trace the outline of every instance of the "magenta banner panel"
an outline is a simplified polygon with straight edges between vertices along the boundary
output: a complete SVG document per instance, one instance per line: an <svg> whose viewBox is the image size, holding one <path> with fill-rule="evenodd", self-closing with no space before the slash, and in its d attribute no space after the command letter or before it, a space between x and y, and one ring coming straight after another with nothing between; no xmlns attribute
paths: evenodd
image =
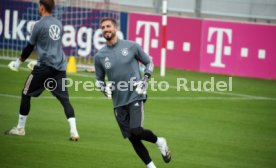
<svg viewBox="0 0 276 168"><path fill-rule="evenodd" d="M218 73L223 74L270 79L276 79L276 26L259 24L251 24L239 23L216 21L210 21L204 20L202 30L202 45L200 70L204 72Z"/></svg>
<svg viewBox="0 0 276 168"><path fill-rule="evenodd" d="M167 36L166 40L167 48L166 68L170 68L192 70L211 73L215 73L240 76L249 77L269 79L276 79L276 25L256 24L217 21L207 20L201 20L188 18L168 17ZM135 41L140 44L147 53L152 56L156 66L160 66L161 45L162 37L162 31L161 16L153 15L130 13L129 18L128 36L130 40Z"/></svg>
<svg viewBox="0 0 276 168"><path fill-rule="evenodd" d="M168 17L167 36L166 42L167 46L167 50L166 67L168 68L183 69L194 70L198 71L200 63L201 26L202 20L193 19L172 17ZM160 66L160 61L162 38L162 20L161 16L153 15L137 14L131 13L133 14L129 14L129 29L128 33L129 40L135 41L140 44L147 53L152 56L155 66Z"/></svg>

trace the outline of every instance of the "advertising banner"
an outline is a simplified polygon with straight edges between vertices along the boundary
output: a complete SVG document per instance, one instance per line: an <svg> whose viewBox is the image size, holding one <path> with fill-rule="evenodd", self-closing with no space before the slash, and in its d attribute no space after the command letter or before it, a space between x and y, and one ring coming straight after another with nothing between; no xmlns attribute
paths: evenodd
<svg viewBox="0 0 276 168"><path fill-rule="evenodd" d="M127 38L127 33L128 13L117 11L94 9L82 7L66 6L58 5L52 15L56 17L63 23L63 32L62 43L67 56L71 55L85 57L94 56L97 51L105 44L105 39L101 36L100 22L101 18L111 16L116 17L119 21L120 25L119 26L120 30L118 34L120 38ZM0 50L15 50L20 51L25 47L30 37L33 25L40 19L38 12L38 3L8 0L4 0L0 6Z"/></svg>
<svg viewBox="0 0 276 168"><path fill-rule="evenodd" d="M276 46L275 48L276 40L276 26L271 25L251 24L239 23L216 21L203 20L202 39L202 43L201 62L200 71L207 72L225 74L259 78L276 79Z"/></svg>
<svg viewBox="0 0 276 168"><path fill-rule="evenodd" d="M168 17L167 34L166 40L167 48L166 67L169 68L182 69L195 70L199 70L200 49L201 37L201 20L195 19L182 18L172 17ZM140 44L147 53L153 57L154 64L157 66L160 66L161 45L162 37L162 32L161 16L154 15L150 15L131 13L129 16L129 33L128 38Z"/></svg>

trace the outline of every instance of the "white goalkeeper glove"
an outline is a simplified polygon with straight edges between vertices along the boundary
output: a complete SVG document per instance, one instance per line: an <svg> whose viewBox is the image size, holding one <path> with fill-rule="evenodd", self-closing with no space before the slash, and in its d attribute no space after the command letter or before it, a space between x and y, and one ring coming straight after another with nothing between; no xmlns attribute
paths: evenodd
<svg viewBox="0 0 276 168"><path fill-rule="evenodd" d="M18 71L19 68L22 62L21 62L19 58L15 61L11 61L8 65L9 68L13 71Z"/></svg>
<svg viewBox="0 0 276 168"><path fill-rule="evenodd" d="M109 99L113 98L112 97L112 83L107 83L105 87L103 93L104 91L105 96Z"/></svg>
<svg viewBox="0 0 276 168"><path fill-rule="evenodd" d="M35 60L30 61L27 65L27 67L31 70L33 70L34 66L37 65L37 61Z"/></svg>
<svg viewBox="0 0 276 168"><path fill-rule="evenodd" d="M144 94L144 96L147 92L147 81L148 80L144 79L142 80L141 80L134 82L134 86L136 86L136 87L135 91L139 94Z"/></svg>

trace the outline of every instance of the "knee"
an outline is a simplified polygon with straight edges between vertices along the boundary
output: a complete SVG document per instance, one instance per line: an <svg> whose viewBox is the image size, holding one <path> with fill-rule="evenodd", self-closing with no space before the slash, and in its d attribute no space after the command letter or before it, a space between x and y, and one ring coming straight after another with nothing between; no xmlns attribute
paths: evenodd
<svg viewBox="0 0 276 168"><path fill-rule="evenodd" d="M143 128L142 127L138 127L136 128L131 128L129 131L131 135L138 137L142 134L143 130Z"/></svg>

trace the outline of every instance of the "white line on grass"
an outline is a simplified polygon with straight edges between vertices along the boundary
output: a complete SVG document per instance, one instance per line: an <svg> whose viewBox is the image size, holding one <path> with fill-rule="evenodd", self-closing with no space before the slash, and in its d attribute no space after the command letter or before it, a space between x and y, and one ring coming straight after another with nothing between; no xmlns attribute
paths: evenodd
<svg viewBox="0 0 276 168"><path fill-rule="evenodd" d="M202 90L201 92L203 92L213 94L218 94L223 95L234 96L245 97L252 98L261 99L265 99L269 97L256 96L252 95L244 94L229 92L225 92L211 91L206 91ZM178 89L177 88L177 86L170 86L170 88ZM183 90L185 89L180 89Z"/></svg>
<svg viewBox="0 0 276 168"><path fill-rule="evenodd" d="M68 76L77 76L82 77L95 78L95 74L85 75L87 74L80 74L74 73L76 74L72 73L67 73ZM23 67L20 67L19 70L31 72L31 70L27 68ZM0 64L0 68L8 68L8 65L2 64Z"/></svg>
<svg viewBox="0 0 276 168"><path fill-rule="evenodd" d="M32 71L30 69L22 67L20 67L19 70L28 71ZM0 64L0 68L8 68L8 63L7 65L5 64Z"/></svg>
<svg viewBox="0 0 276 168"><path fill-rule="evenodd" d="M245 94L241 93L225 92L211 91L200 91L203 92L213 94L225 95L230 96L236 96L248 98L255 99L272 99L268 97L267 97L252 95ZM75 73L77 74L70 73L66 75L71 76L69 75L74 76L75 76L91 78L95 78L95 74L85 75L87 74L81 74ZM8 68L8 66L4 64L0 64L0 68ZM29 71L30 71L30 69L22 67L20 67L20 70ZM177 86L170 85L170 88L177 89Z"/></svg>

